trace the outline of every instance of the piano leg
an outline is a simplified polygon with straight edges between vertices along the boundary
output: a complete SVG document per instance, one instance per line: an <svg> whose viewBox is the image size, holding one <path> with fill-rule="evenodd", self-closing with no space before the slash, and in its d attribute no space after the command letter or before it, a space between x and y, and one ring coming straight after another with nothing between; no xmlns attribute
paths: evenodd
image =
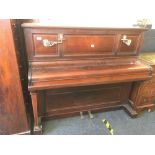
<svg viewBox="0 0 155 155"><path fill-rule="evenodd" d="M32 104L33 110L34 120L34 124L33 133L36 134L42 134L42 127L40 126L40 122L38 112L38 99L37 94L38 96L37 92L32 92L30 93L31 95Z"/></svg>

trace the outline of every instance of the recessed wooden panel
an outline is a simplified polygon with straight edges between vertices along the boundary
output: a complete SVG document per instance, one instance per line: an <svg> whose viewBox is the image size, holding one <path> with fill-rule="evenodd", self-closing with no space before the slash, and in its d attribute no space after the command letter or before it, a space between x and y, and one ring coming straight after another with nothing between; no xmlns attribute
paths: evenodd
<svg viewBox="0 0 155 155"><path fill-rule="evenodd" d="M127 35L127 39L131 39L131 42L130 46L129 46L124 43L123 42L120 38L120 41L118 51L118 53L126 54L131 53L132 54L136 53L139 43L139 36L137 35L135 36L131 35ZM123 35L120 37L123 38Z"/></svg>
<svg viewBox="0 0 155 155"><path fill-rule="evenodd" d="M115 40L115 36L113 35L65 35L64 48L64 55L78 55L76 56L83 55L97 55L95 54L102 55L112 55L113 53Z"/></svg>
<svg viewBox="0 0 155 155"><path fill-rule="evenodd" d="M45 35L41 34L34 34L33 37L34 44L34 48L35 56L39 56L40 55L44 56L45 55L54 56L58 55L58 46L57 44L53 46L46 47L43 45L43 41L44 39L48 39L50 41L57 41L57 39L58 39L56 34Z"/></svg>
<svg viewBox="0 0 155 155"><path fill-rule="evenodd" d="M92 87L90 90L89 87L86 87L86 88L82 90L74 89L63 90L63 93L61 90L55 94L53 92L53 96L50 92L47 92L46 99L46 112L48 112L52 110L64 109L66 108L83 107L87 105L94 105L101 104L105 104L108 102L116 102L116 101L120 102L121 98L121 86L107 86L107 88L105 87L101 88L103 87L96 88L98 87Z"/></svg>
<svg viewBox="0 0 155 155"><path fill-rule="evenodd" d="M88 86L78 87L74 87L51 90L46 91L45 102L46 100L46 115L51 115L55 116L55 115L59 116L63 113L77 112L82 111L87 111L87 110L95 108L97 106L105 106L120 105L121 102L125 102L126 101L128 97L131 84L132 83L126 83L122 84L118 84L104 85Z"/></svg>

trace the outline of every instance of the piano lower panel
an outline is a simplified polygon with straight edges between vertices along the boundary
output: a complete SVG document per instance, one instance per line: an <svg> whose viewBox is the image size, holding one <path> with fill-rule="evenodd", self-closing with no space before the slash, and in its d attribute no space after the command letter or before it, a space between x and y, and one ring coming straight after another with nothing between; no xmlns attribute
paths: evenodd
<svg viewBox="0 0 155 155"><path fill-rule="evenodd" d="M44 105L43 104L43 98L40 104L40 110L39 116L46 118L55 118L67 115L74 114L78 114L81 112L79 111L85 112L89 110L94 111L98 109L102 109L110 107L117 107L123 104L128 101L129 94L131 87L132 83L121 83L117 84L113 84L99 85L91 86L75 87L59 89L47 90L41 93L44 99ZM42 113L43 105L45 111L43 112Z"/></svg>

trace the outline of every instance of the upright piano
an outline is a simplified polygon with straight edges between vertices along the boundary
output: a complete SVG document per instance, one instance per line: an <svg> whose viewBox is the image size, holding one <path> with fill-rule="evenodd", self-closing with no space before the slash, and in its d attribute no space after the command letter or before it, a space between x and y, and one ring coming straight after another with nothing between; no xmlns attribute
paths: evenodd
<svg viewBox="0 0 155 155"><path fill-rule="evenodd" d="M133 83L149 79L152 75L152 68L139 59L139 53L143 38L143 34L146 29L142 28L105 28L97 27L99 28L91 27L60 27L37 23L24 23L22 26L24 30L25 40L29 66L28 77L29 81L28 88L31 95L34 118L34 131L38 133L42 132L41 121L46 119L70 116L89 112L88 113L100 111L117 108L123 108L132 116L136 116L137 112L134 108L134 103L129 98L130 93Z"/></svg>

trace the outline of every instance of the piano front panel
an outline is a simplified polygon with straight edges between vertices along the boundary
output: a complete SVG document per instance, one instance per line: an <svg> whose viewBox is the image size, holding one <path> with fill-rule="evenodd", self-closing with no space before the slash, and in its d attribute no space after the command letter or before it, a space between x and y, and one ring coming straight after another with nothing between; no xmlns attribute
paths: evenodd
<svg viewBox="0 0 155 155"><path fill-rule="evenodd" d="M96 58L101 58L114 57L114 58L128 55L133 56L138 55L138 51L139 51L142 40L142 35L141 30L127 29L121 29L123 30L117 29L90 29L62 28L48 28L48 29L39 27L41 28L32 28L34 29L25 28L26 43L28 55L28 59L31 60L38 60L40 61L53 60L53 58L63 59L70 58L76 58L78 59L80 57L85 59ZM128 40L129 39L132 41L130 45L125 44L122 40L122 39L124 35L126 35ZM44 40L49 41L49 46L45 44L44 45ZM59 35L62 34L62 40L59 40ZM54 42L57 44L52 44Z"/></svg>
<svg viewBox="0 0 155 155"><path fill-rule="evenodd" d="M115 42L116 38L115 35L65 35L65 40L63 44L63 48L64 56L81 56L98 55L114 55L115 46Z"/></svg>

